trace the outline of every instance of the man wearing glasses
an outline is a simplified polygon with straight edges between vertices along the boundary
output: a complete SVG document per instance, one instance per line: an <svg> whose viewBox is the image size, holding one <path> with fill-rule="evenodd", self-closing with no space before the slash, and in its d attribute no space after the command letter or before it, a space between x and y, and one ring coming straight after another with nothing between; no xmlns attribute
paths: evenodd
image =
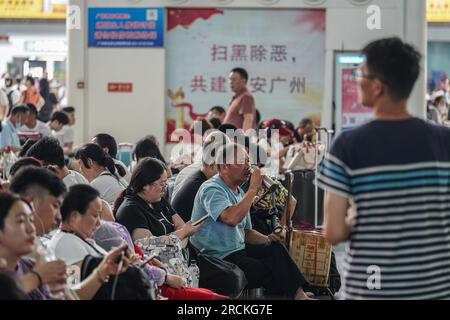
<svg viewBox="0 0 450 320"><path fill-rule="evenodd" d="M372 42L363 49L365 60L358 72L358 83L361 95L362 104L372 108L374 120L338 136L320 169L319 184L326 190L325 203L325 231L327 239L333 244L348 241L344 268L343 299L448 299L450 295L450 284L447 279L450 272L450 230L448 226L450 222L449 200L448 192L450 185L450 129L413 117L408 110L408 99L419 76L421 55L412 47L398 38L390 38Z"/></svg>

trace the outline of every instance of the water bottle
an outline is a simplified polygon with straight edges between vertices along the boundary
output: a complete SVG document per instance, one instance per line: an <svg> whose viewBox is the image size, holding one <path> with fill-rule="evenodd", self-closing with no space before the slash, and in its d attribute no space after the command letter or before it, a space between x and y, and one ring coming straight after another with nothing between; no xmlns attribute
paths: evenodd
<svg viewBox="0 0 450 320"><path fill-rule="evenodd" d="M5 150L2 161L3 173L3 177L5 180L8 179L10 169L13 165L18 159L13 150L11 146L7 146L5 149Z"/></svg>
<svg viewBox="0 0 450 320"><path fill-rule="evenodd" d="M190 288L198 288L199 286L200 269L199 268L195 260L192 260L190 265L189 267L189 271L191 278Z"/></svg>
<svg viewBox="0 0 450 320"><path fill-rule="evenodd" d="M49 262L57 260L54 251L41 245L38 246L37 252L40 256L42 261L47 262ZM69 291L68 290L67 285L61 284L63 285L59 285L56 287L50 288L50 286L46 285L45 285L49 291L54 299L63 299L65 295L65 293ZM55 291L57 290L59 291L55 293L52 291Z"/></svg>

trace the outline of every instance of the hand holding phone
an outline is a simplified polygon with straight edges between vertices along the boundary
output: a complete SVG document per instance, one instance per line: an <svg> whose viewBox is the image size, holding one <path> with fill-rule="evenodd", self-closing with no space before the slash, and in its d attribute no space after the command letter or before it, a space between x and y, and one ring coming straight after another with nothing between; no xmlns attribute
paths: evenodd
<svg viewBox="0 0 450 320"><path fill-rule="evenodd" d="M139 267L140 268L142 269L143 268L152 260L156 258L160 258L155 254L153 254L149 256L145 261L146 262L141 263Z"/></svg>
<svg viewBox="0 0 450 320"><path fill-rule="evenodd" d="M211 214L208 214L204 216L198 220L194 222L191 223L193 224L191 225L196 226L204 221L211 216L209 215Z"/></svg>
<svg viewBox="0 0 450 320"><path fill-rule="evenodd" d="M123 257L126 256L129 258L128 246L126 246L123 250L120 255L117 256L114 260L115 264L119 264Z"/></svg>

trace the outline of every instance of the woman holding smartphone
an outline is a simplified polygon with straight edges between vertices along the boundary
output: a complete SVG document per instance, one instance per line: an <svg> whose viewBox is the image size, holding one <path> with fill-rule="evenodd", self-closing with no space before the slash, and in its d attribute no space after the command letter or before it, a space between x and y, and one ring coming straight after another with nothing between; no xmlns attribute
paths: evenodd
<svg viewBox="0 0 450 320"><path fill-rule="evenodd" d="M133 241L153 236L161 236L173 233L182 241L184 246L186 246L188 238L196 232L201 226L201 224L193 226L191 221L185 223L164 198L167 188L167 172L165 164L159 160L152 158L143 158L137 165L132 175L129 186L122 193L115 202L114 211L117 222L125 226L128 230L132 237Z"/></svg>

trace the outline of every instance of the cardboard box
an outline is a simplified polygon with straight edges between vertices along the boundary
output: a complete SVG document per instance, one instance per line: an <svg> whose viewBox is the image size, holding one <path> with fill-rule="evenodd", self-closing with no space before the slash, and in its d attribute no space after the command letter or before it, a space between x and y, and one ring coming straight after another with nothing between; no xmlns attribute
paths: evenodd
<svg viewBox="0 0 450 320"><path fill-rule="evenodd" d="M293 259L310 285L320 287L327 287L329 275L332 249L332 247L326 240L323 234L319 232L313 231L293 230L291 237L290 248L290 253Z"/></svg>

